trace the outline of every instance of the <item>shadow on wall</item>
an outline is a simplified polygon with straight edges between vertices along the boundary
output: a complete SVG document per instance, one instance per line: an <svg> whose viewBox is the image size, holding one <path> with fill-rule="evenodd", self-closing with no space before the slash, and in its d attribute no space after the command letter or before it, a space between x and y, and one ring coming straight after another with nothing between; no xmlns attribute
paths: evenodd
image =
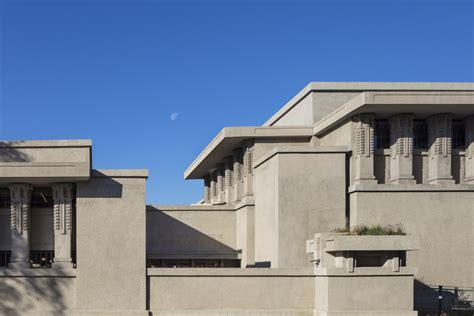
<svg viewBox="0 0 474 316"><path fill-rule="evenodd" d="M21 151L13 147L16 146L20 145L24 142L20 141L14 141L10 142L0 141L0 162L29 162L32 160L31 159L28 155Z"/></svg>
<svg viewBox="0 0 474 316"><path fill-rule="evenodd" d="M7 315L20 316L26 311L37 310L53 310L62 311L65 309L75 308L72 306L74 299L74 279L61 277L18 277L18 273L14 275L6 268L2 270L2 276L0 276L0 314L6 313Z"/></svg>
<svg viewBox="0 0 474 316"><path fill-rule="evenodd" d="M457 315L461 316L468 315L474 315L474 307L473 303L474 289L466 289L444 286L440 291L439 286L429 285L425 284L418 280L415 280L414 285L414 309L419 312L417 313L422 316L429 315ZM441 295L441 306L439 298Z"/></svg>
<svg viewBox="0 0 474 316"><path fill-rule="evenodd" d="M239 252L218 240L223 236L215 236L206 234L159 210L147 211L147 256L155 256L160 255L162 258L164 255L185 254L220 254L231 255Z"/></svg>
<svg viewBox="0 0 474 316"><path fill-rule="evenodd" d="M123 190L123 185L112 178L101 172L93 169L91 174L92 178L91 183L78 184L78 189L76 193L76 198L122 198Z"/></svg>

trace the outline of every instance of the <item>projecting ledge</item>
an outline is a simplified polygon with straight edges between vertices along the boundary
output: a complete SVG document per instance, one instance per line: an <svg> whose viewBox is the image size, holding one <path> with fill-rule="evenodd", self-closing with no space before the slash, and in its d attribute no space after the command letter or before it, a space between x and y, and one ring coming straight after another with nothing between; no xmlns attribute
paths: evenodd
<svg viewBox="0 0 474 316"><path fill-rule="evenodd" d="M70 269L40 268L20 269L4 268L0 268L0 278L3 277L76 277L77 273L76 269Z"/></svg>
<svg viewBox="0 0 474 316"><path fill-rule="evenodd" d="M468 184L358 184L349 186L348 193L361 192L442 192L446 191L457 192L470 192L474 191L474 185Z"/></svg>
<svg viewBox="0 0 474 316"><path fill-rule="evenodd" d="M411 276L416 273L417 269L412 267L400 267L398 272L394 275L393 268L389 267L357 267L353 272L349 273L343 269L339 268L316 268L314 269L316 277L333 276L354 277L363 276L405 276L403 275Z"/></svg>
<svg viewBox="0 0 474 316"><path fill-rule="evenodd" d="M225 276L248 277L262 276L275 277L310 277L314 276L314 272L312 268L294 269L261 268L147 268L147 276L188 276L192 277L209 276Z"/></svg>
<svg viewBox="0 0 474 316"><path fill-rule="evenodd" d="M418 236L402 235L366 235L362 236L356 235L335 235L326 239L325 247L324 251L328 252L347 251L403 251L416 250L420 248L420 241Z"/></svg>

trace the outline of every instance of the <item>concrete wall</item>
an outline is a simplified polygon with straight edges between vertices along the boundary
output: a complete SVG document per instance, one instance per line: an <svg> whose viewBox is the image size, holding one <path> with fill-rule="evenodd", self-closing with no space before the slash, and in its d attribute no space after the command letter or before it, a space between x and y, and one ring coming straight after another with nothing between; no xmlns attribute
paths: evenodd
<svg viewBox="0 0 474 316"><path fill-rule="evenodd" d="M230 256L236 258L236 213L233 208L223 208L211 206L198 207L188 206L149 206L147 213L147 257L150 258L198 257L202 258L203 256L216 257Z"/></svg>
<svg viewBox="0 0 474 316"><path fill-rule="evenodd" d="M286 268L307 267L311 266L310 259L305 253L306 240L311 239L315 232L322 231L328 231L345 226L346 188L346 177L345 170L346 152L325 152L319 148L313 152L299 152L297 147L290 150L284 149L255 167L255 194L256 208L255 213L256 229L255 233L256 243L255 255L257 262L271 262L271 267Z"/></svg>
<svg viewBox="0 0 474 316"><path fill-rule="evenodd" d="M247 205L236 210L236 249L241 251L241 266L243 268L255 265L255 205Z"/></svg>
<svg viewBox="0 0 474 316"><path fill-rule="evenodd" d="M40 271L26 272L13 271L6 269L0 269L0 315L39 315L47 311L65 312L63 310L70 310L76 308L76 296L75 289L76 279L73 275L65 276L54 271Z"/></svg>
<svg viewBox="0 0 474 316"><path fill-rule="evenodd" d="M408 253L408 260L419 270L415 276L420 282L431 285L470 286L474 285L474 277L472 269L474 265L473 233L474 213L474 195L472 191L458 192L454 191L423 191L421 186L433 189L433 186L425 185L407 186L399 191L383 191L381 187L376 192L363 191L351 193L351 225L364 224L368 225L379 224L391 224L402 223L407 233L421 236L421 250ZM460 190L459 185L450 185L451 188ZM406 192L402 190L408 190L414 192ZM446 190L448 186L440 189Z"/></svg>
<svg viewBox="0 0 474 316"><path fill-rule="evenodd" d="M147 171L119 170L94 171L90 182L77 184L77 308L81 310L145 310L146 298L145 241L145 184L147 175Z"/></svg>
<svg viewBox="0 0 474 316"><path fill-rule="evenodd" d="M286 315L298 315L297 312L307 310L304 315L312 315L312 310L314 306L314 277L312 269L234 269L230 268L216 269L209 268L193 269L147 269L150 280L150 308L154 314L167 315L166 311L185 311L189 313L210 310L220 310L222 316L224 310L234 311L239 310L250 314L254 310L260 310L261 315L268 315L273 310L287 311Z"/></svg>

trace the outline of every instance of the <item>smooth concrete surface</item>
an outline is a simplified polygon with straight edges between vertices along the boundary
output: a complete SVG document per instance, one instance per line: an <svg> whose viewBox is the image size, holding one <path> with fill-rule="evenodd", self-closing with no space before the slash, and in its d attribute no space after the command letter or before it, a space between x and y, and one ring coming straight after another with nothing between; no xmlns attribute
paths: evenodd
<svg viewBox="0 0 474 316"><path fill-rule="evenodd" d="M357 225L392 224L401 223L408 234L415 234L421 237L420 250L406 255L418 269L418 273L414 277L424 284L469 287L474 284L472 265L474 258L473 248L474 196L473 191L456 192L442 191L444 187L430 186L426 185L434 191L400 191L354 192L350 194L351 220L351 226ZM453 185L449 187L460 189L459 185Z"/></svg>
<svg viewBox="0 0 474 316"><path fill-rule="evenodd" d="M90 178L91 160L91 149L92 143L88 140L56 140L52 141L0 141L0 183L23 182L35 183L42 182L85 181Z"/></svg>
<svg viewBox="0 0 474 316"><path fill-rule="evenodd" d="M77 183L77 275L77 309L82 310L145 310L146 300L146 277L145 264L146 226L145 187L147 172L142 170L115 172L111 170L95 170L89 183Z"/></svg>
<svg viewBox="0 0 474 316"><path fill-rule="evenodd" d="M285 269L281 271L277 269L211 269L204 268L193 271L189 269L149 269L150 287L150 307L151 311L186 310L241 310L268 309L272 310L313 309L314 277L309 269L298 269Z"/></svg>

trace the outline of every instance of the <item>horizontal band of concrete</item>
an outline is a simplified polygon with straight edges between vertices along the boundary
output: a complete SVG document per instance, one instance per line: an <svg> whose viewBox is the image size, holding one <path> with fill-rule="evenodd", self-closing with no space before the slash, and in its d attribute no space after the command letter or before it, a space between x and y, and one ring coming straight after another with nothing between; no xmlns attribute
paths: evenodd
<svg viewBox="0 0 474 316"><path fill-rule="evenodd" d="M187 252L173 253L167 252L159 253L155 253L149 252L151 253L147 253L147 259L181 259L186 260L190 258L197 259L241 259L241 252L227 253L217 253L195 252L196 253Z"/></svg>
<svg viewBox="0 0 474 316"><path fill-rule="evenodd" d="M348 191L349 193L362 192L424 192L470 192L474 191L474 185L470 184L399 184L395 185L387 184L357 184L349 187Z"/></svg>
<svg viewBox="0 0 474 316"><path fill-rule="evenodd" d="M251 196L247 196L242 198L242 200L235 203L231 205L227 204L216 205L208 204L181 205L147 205L146 208L147 211L162 211L166 212L181 211L191 211L196 212L203 211L201 212L218 211L226 211L231 212L236 211L244 207L249 206L254 206L255 204L254 198Z"/></svg>
<svg viewBox="0 0 474 316"><path fill-rule="evenodd" d="M175 276L180 277L185 276L194 277L207 276L224 277L228 276L249 277L261 276L276 277L314 277L314 271L312 268L294 269L288 269L284 268L280 269L276 268L147 268L147 276L167 276L171 277Z"/></svg>
<svg viewBox="0 0 474 316"><path fill-rule="evenodd" d="M148 169L94 169L91 173L91 177L94 178L146 178L150 175Z"/></svg>
<svg viewBox="0 0 474 316"><path fill-rule="evenodd" d="M314 147L284 146L280 146L282 147L277 147L265 154L259 159L254 163L254 168L257 168L265 162L274 156L278 154L330 154L341 153L346 154L350 149L346 146L318 146Z"/></svg>
<svg viewBox="0 0 474 316"><path fill-rule="evenodd" d="M404 235L333 235L335 236L325 238L326 242L325 249L326 252L344 251L403 251L418 250L420 247L420 240L418 236Z"/></svg>
<svg viewBox="0 0 474 316"><path fill-rule="evenodd" d="M0 278L5 277L76 277L77 273L76 269L66 269L44 268L17 269L7 268L0 268Z"/></svg>
<svg viewBox="0 0 474 316"><path fill-rule="evenodd" d="M45 148L60 147L92 147L92 140L19 140L17 141L0 141L0 148L36 148L41 147Z"/></svg>
<svg viewBox="0 0 474 316"><path fill-rule="evenodd" d="M400 271L396 272L393 271L393 268L389 267L356 267L353 272L347 272L345 268L314 268L316 278L317 277L332 277L330 276L339 277L366 277L371 276L375 277L386 276L391 276L395 277L404 276L412 276L416 273L417 269L410 267L400 267Z"/></svg>
<svg viewBox="0 0 474 316"><path fill-rule="evenodd" d="M238 309L240 310L232 309L225 309L223 310L150 310L152 316L219 316L313 316L313 309Z"/></svg>

